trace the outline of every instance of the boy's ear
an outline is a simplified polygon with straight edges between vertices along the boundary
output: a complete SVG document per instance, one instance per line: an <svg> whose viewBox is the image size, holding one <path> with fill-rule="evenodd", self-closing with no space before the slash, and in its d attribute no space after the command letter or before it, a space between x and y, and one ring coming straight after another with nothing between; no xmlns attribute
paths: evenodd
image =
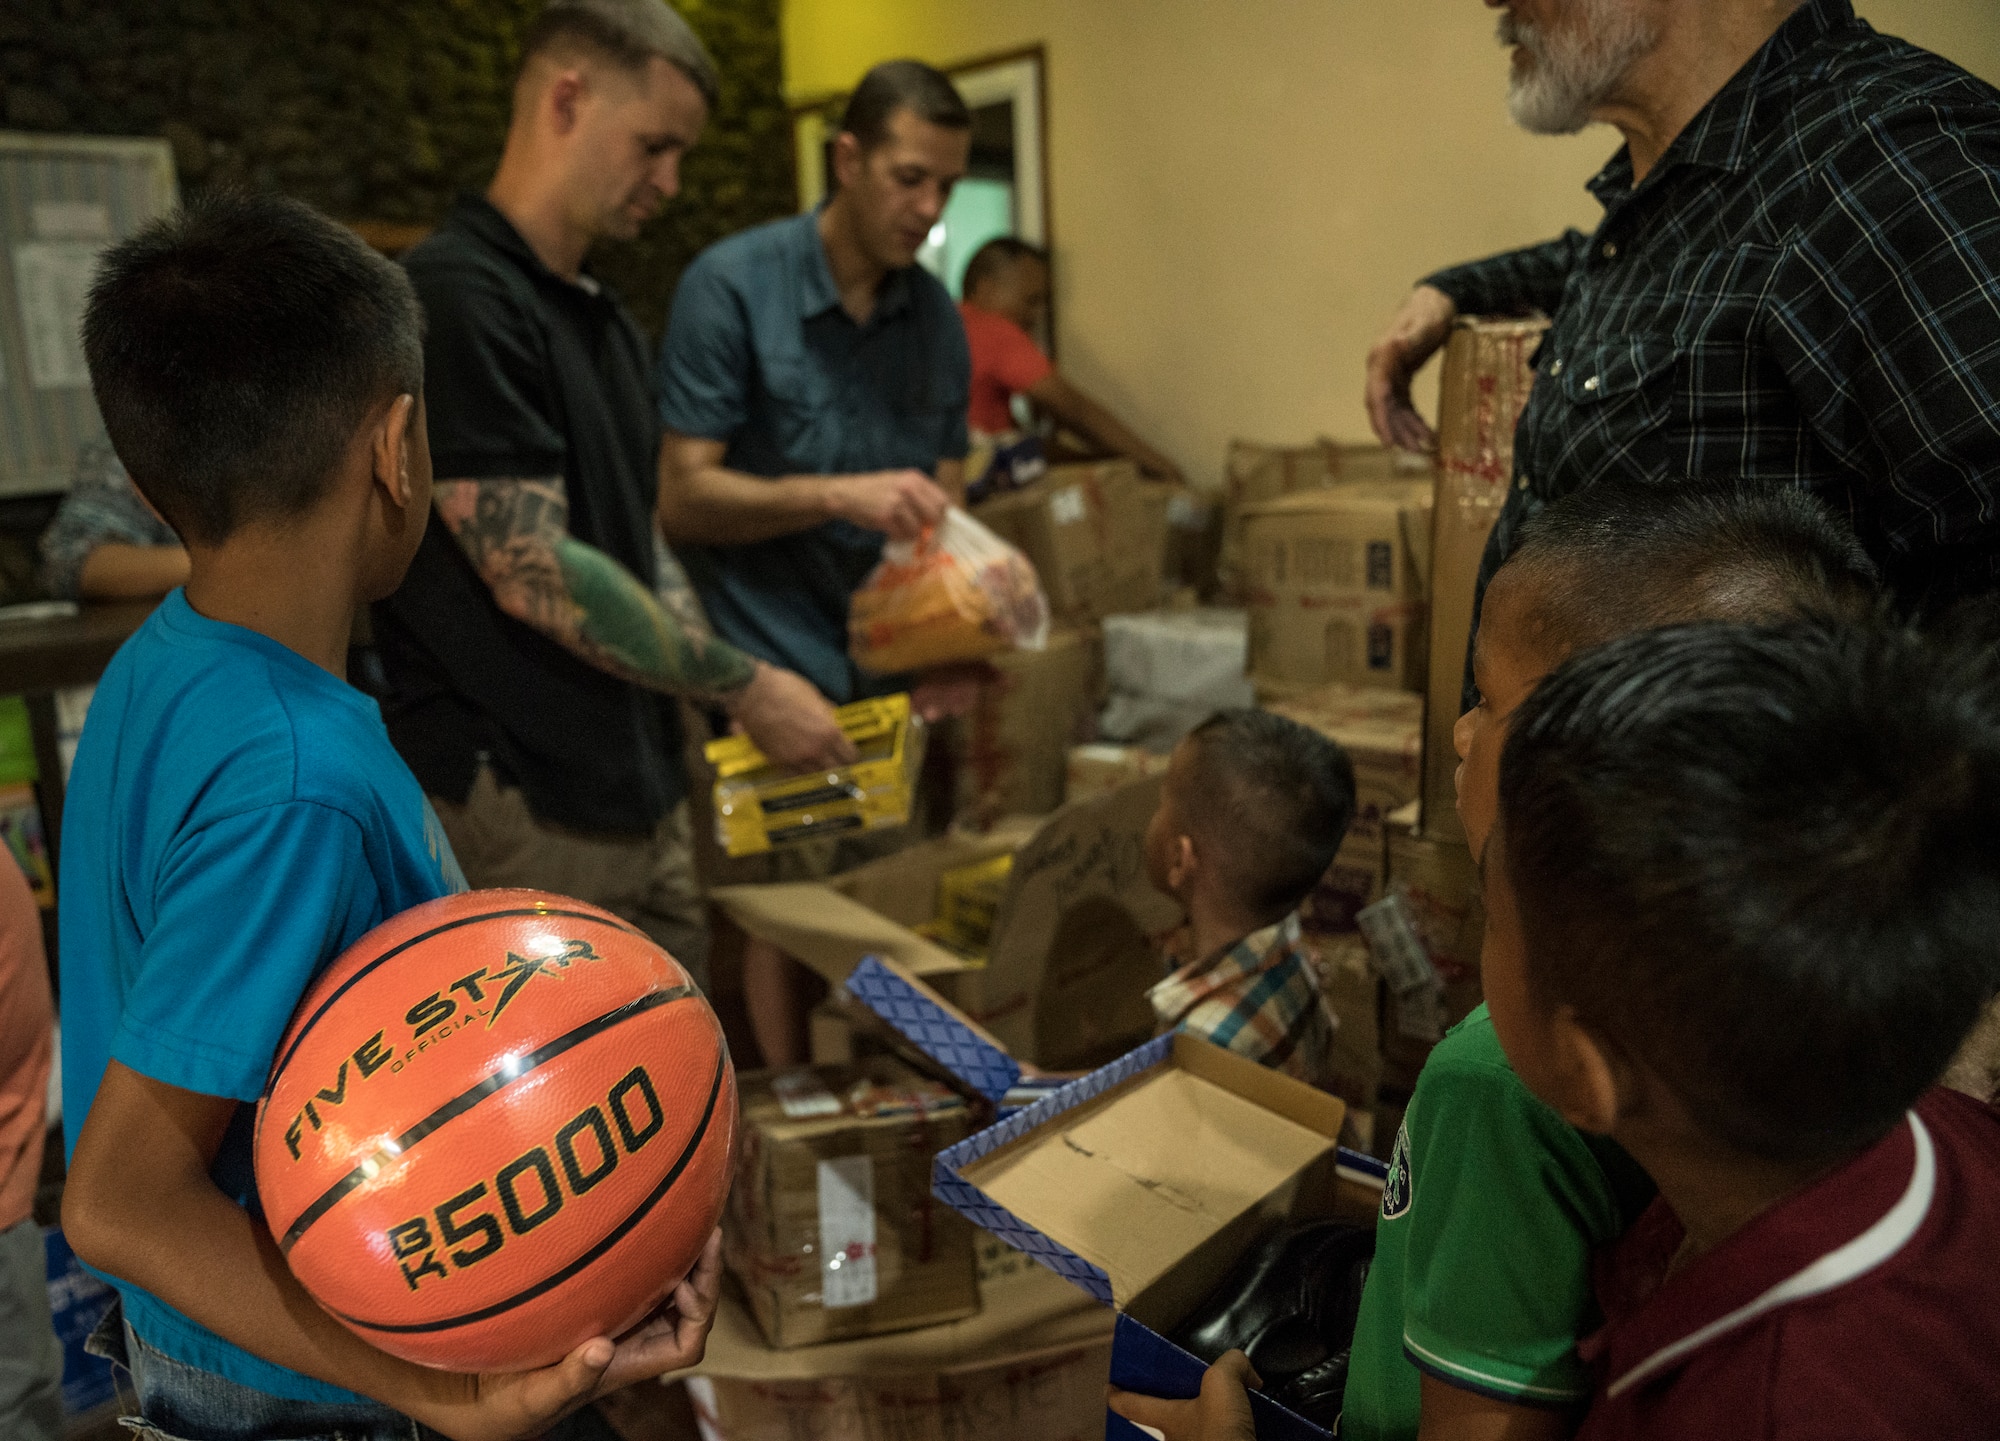
<svg viewBox="0 0 2000 1441"><path fill-rule="evenodd" d="M416 401L413 395L403 394L396 397L387 407L372 439L371 454L375 483L384 489L399 509L409 509L415 500L415 488L411 473L410 444Z"/></svg>
<svg viewBox="0 0 2000 1441"><path fill-rule="evenodd" d="M1168 878L1173 888L1177 891L1186 886L1195 874L1197 862L1193 838L1185 834L1178 834L1172 838L1172 857L1168 871Z"/></svg>
<svg viewBox="0 0 2000 1441"><path fill-rule="evenodd" d="M1636 1097L1636 1078L1626 1057L1578 1017L1573 1006L1563 1005L1551 1020L1550 1033L1553 1051L1550 1078L1560 1090L1547 1098L1565 1121L1580 1130L1606 1135L1630 1112Z"/></svg>

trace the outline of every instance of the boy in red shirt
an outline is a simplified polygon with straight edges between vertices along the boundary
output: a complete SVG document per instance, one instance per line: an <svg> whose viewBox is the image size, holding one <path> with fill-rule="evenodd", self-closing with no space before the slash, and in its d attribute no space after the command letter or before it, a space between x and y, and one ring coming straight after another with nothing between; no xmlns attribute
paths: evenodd
<svg viewBox="0 0 2000 1441"><path fill-rule="evenodd" d="M1113 454L1131 458L1149 478L1172 482L1185 481L1177 465L1143 440L1099 402L1063 377L1030 335L1044 313L1050 288L1047 255L1038 247L1008 236L989 241L967 262L960 308L972 361L969 429L985 436L1001 436L1018 429L1009 408L1014 395L1024 395L1063 424Z"/></svg>
<svg viewBox="0 0 2000 1441"><path fill-rule="evenodd" d="M1777 627L1686 625L1618 640L1563 665L1515 713L1502 759L1500 819L1485 854L1485 991L1499 1039L1521 1080L1576 1127L1612 1136L1655 1177L1661 1197L1599 1260L1605 1327L1582 1347L1599 1378L1582 1438L1879 1438L1987 1434L2000 1377L2000 1111L1933 1084L2000 980L2000 832L2000 676L1991 636L1951 629L1937 637L1805 621Z"/></svg>

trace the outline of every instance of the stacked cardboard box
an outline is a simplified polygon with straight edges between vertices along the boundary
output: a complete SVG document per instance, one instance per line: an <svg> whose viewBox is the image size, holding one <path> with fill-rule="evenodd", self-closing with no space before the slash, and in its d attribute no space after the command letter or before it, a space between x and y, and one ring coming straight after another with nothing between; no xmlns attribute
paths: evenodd
<svg viewBox="0 0 2000 1441"><path fill-rule="evenodd" d="M1111 617L1103 623L1107 699L1097 727L1106 740L1144 745L1155 752L1168 753L1182 736L1220 709L1253 705L1256 694L1246 676L1248 618L1241 609L1190 608Z"/></svg>
<svg viewBox="0 0 2000 1441"><path fill-rule="evenodd" d="M1220 594L1231 599L1242 600L1247 587L1242 546L1242 517L1246 507L1297 493L1327 488L1349 481L1428 479L1432 472L1429 458L1380 446L1340 445L1323 437L1308 446L1284 447L1233 439L1228 449L1217 565Z"/></svg>
<svg viewBox="0 0 2000 1441"><path fill-rule="evenodd" d="M959 728L963 747L958 768L958 814L979 826L1005 815L1043 815L1063 803L1068 751L1093 736L1101 692L1101 642L1093 627L1066 627L1053 632L1044 651L1006 651L989 659L989 678L980 683L972 710Z"/></svg>
<svg viewBox="0 0 2000 1441"><path fill-rule="evenodd" d="M980 503L973 510L978 519L1026 554L1034 565L1058 620L1088 622L1114 614L1151 609L1161 602L1171 489L1144 481L1131 461L1055 466L1036 483Z"/></svg>
<svg viewBox="0 0 2000 1441"><path fill-rule="evenodd" d="M1456 762L1450 733L1459 715L1476 577L1486 540L1505 500L1512 476L1514 431L1534 378L1529 362L1547 326L1546 320L1464 319L1457 324L1447 345L1443 364L1439 418L1440 460L1433 520L1430 653L1424 796L1427 826L1440 837L1459 834L1451 784Z"/></svg>
<svg viewBox="0 0 2000 1441"><path fill-rule="evenodd" d="M1358 482L1252 505L1243 510L1243 549L1248 584L1250 672L1261 685L1304 686L1337 683L1421 691L1427 658L1426 619L1433 486L1428 480Z"/></svg>
<svg viewBox="0 0 2000 1441"><path fill-rule="evenodd" d="M891 1058L878 1055L850 1065L747 1073L741 1079L741 1149L725 1227L728 1263L771 1346L786 1348L924 1326L968 1316L979 1308L972 1229L955 1216L942 1214L930 1195L930 1157L971 1132L974 1116L965 1097Z"/></svg>

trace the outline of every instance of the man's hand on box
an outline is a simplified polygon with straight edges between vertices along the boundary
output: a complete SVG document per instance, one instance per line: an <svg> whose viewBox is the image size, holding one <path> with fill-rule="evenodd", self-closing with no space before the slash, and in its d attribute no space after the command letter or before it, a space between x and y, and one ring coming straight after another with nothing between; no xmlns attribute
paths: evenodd
<svg viewBox="0 0 2000 1441"><path fill-rule="evenodd" d="M1112 1410L1129 1421L1163 1435L1167 1441L1256 1441L1248 1391L1252 1386L1261 1389L1262 1382L1242 1351L1232 1350L1225 1354L1205 1372L1199 1396L1193 1400L1171 1401L1111 1388L1108 1401Z"/></svg>
<svg viewBox="0 0 2000 1441"><path fill-rule="evenodd" d="M941 522L950 503L950 496L933 478L914 468L841 476L830 481L830 507L834 515L866 529L882 532L894 540L916 540L925 530Z"/></svg>
<svg viewBox="0 0 2000 1441"><path fill-rule="evenodd" d="M1447 339L1457 314L1455 303L1442 290L1419 284L1403 302L1386 331L1369 352L1366 365L1365 401L1373 430L1382 443L1418 452L1433 452L1438 441L1433 429L1414 408L1411 397L1411 379Z"/></svg>
<svg viewBox="0 0 2000 1441"><path fill-rule="evenodd" d="M811 683L795 673L757 661L751 680L726 700L731 718L771 762L790 770L835 769L856 760L856 749L842 730L831 705Z"/></svg>

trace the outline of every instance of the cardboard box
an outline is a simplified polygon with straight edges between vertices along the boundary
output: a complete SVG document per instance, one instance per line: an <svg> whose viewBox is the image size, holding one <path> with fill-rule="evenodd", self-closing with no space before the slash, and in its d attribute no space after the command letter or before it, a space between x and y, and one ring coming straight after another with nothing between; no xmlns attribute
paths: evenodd
<svg viewBox="0 0 2000 1441"><path fill-rule="evenodd" d="M1426 481L1356 483L1252 505L1243 512L1243 539L1248 585L1250 671L1259 684L1316 685L1334 682L1381 688L1421 690L1427 655L1425 629L1432 490Z"/></svg>
<svg viewBox="0 0 2000 1441"><path fill-rule="evenodd" d="M1152 609L1162 598L1170 489L1143 481L1134 463L1119 461L1053 467L1044 478L1027 487L980 503L973 511L977 518L1029 556L1036 568L1057 618L1075 622L1097 620L1111 614Z"/></svg>
<svg viewBox="0 0 2000 1441"><path fill-rule="evenodd" d="M1424 796L1431 829L1441 837L1460 833L1453 802L1452 773L1457 765L1450 732L1462 710L1461 700L1476 578L1487 538L1512 484L1514 431L1534 378L1530 361L1548 324L1545 319L1503 320L1470 318L1459 321L1446 345L1441 382L1437 498L1433 518L1430 651Z"/></svg>
<svg viewBox="0 0 2000 1441"><path fill-rule="evenodd" d="M1282 1223L1330 1215L1369 1225L1380 1203L1380 1166L1337 1147L1345 1107L1338 1099L1187 1034L1161 1037L937 1156L938 1196L1119 1313L1111 1360L1112 1384L1174 1399L1196 1395L1205 1364L1164 1338L1253 1244ZM1259 1437L1318 1437L1326 1434L1253 1392ZM1131 1438L1142 1434L1116 1418L1107 1418L1107 1437Z"/></svg>
<svg viewBox="0 0 2000 1441"><path fill-rule="evenodd" d="M726 1286L702 1364L687 1383L705 1441L1016 1441L1095 1441L1102 1431L1113 1317L1102 1307L1041 1267L1018 1265L981 1280L986 1302L979 1314L960 1321L891 1335L782 1351L769 1349L743 1302Z"/></svg>
<svg viewBox="0 0 2000 1441"><path fill-rule="evenodd" d="M1246 675L1249 619L1241 609L1194 607L1111 617L1104 624L1106 699L1097 730L1105 739L1143 745L1155 751L1170 751L1181 737L1219 710L1254 705L1256 694Z"/></svg>
<svg viewBox="0 0 2000 1441"><path fill-rule="evenodd" d="M1100 742L1072 747L1067 758L1065 801L1074 802L1107 794L1132 781L1163 774L1169 762L1170 756L1139 746Z"/></svg>
<svg viewBox="0 0 2000 1441"><path fill-rule="evenodd" d="M1323 437L1309 445L1286 447L1232 439L1228 448L1217 566L1220 594L1238 600L1247 593L1242 546L1242 514L1246 507L1300 492L1323 489L1351 481L1430 479L1434 471L1429 457L1380 446L1341 445Z"/></svg>
<svg viewBox="0 0 2000 1441"><path fill-rule="evenodd" d="M939 988L1015 1056L1051 1069L1078 1069L1116 1055L1152 1033L1153 1017L1143 992L1162 974L1154 939L1180 923L1180 908L1146 881L1142 849L1143 832L1158 804L1159 780L1153 778L1060 810L1043 820L1011 819L984 836L953 833L822 883L717 887L710 895L745 931L777 945L838 987L866 955L886 956ZM1017 858L999 906L988 963L978 967L915 932L935 917L938 878L947 870L1010 850Z"/></svg>
<svg viewBox="0 0 2000 1441"><path fill-rule="evenodd" d="M959 813L982 825L1004 815L1040 815L1055 810L1064 800L1067 753L1074 744L1093 738L1101 691L1101 644L1094 629L1071 628L1054 630L1044 651L1006 651L989 659L991 678L980 685L974 707L958 730L964 741L958 780Z"/></svg>
<svg viewBox="0 0 2000 1441"><path fill-rule="evenodd" d="M941 1213L929 1190L930 1157L974 1129L973 1112L965 1097L892 1058L876 1056L845 1065L747 1073L741 1077L741 1148L725 1222L726 1260L771 1346L786 1348L924 1326L969 1315L979 1308L972 1230L958 1216Z"/></svg>

